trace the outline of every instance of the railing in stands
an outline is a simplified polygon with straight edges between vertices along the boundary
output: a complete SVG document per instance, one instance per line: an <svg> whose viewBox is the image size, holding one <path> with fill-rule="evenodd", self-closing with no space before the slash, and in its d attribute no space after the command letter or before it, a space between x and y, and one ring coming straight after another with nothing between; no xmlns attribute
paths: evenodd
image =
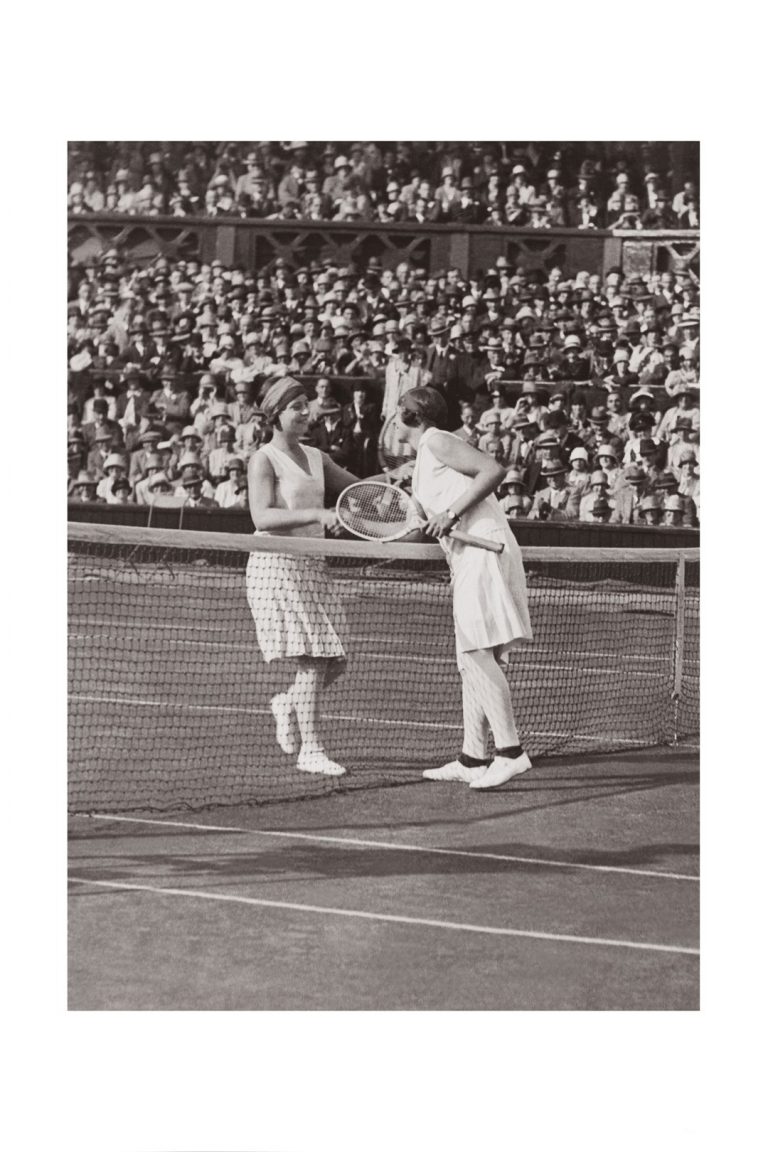
<svg viewBox="0 0 768 1152"><path fill-rule="evenodd" d="M543 230L478 225L285 221L234 218L160 217L91 214L68 216L69 253L77 263L96 257L107 247L117 247L126 259L142 264L150 262L159 254L174 258L219 259L226 265L240 264L250 269L270 269L280 257L295 267L328 257L339 263L363 266L374 256L386 267L392 267L407 259L432 272L453 267L466 276L493 266L502 255L514 266L543 272L557 265L570 275L579 270L602 274L615 265L630 273L689 271L699 278L700 232L687 230L614 232L554 228Z"/></svg>

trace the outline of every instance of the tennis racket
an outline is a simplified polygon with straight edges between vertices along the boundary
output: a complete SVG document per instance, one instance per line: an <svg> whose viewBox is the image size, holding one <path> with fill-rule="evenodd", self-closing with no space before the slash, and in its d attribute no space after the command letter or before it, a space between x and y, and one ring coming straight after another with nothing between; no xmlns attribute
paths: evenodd
<svg viewBox="0 0 768 1152"><path fill-rule="evenodd" d="M393 541L403 537L416 528L422 527L427 523L422 518L421 511L412 499L400 488L379 481L363 481L349 486L339 496L336 507L336 514L341 524L354 535L366 540ZM503 552L503 543L482 538L460 531L453 530L449 535L465 544L496 552Z"/></svg>

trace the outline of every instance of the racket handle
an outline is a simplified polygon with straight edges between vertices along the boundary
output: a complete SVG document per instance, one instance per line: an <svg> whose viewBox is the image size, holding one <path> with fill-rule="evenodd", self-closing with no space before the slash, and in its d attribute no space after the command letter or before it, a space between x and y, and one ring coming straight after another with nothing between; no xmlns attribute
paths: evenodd
<svg viewBox="0 0 768 1152"><path fill-rule="evenodd" d="M502 552L505 545L501 542L478 537L459 530L448 533L451 537L470 546L478 547L498 553Z"/></svg>

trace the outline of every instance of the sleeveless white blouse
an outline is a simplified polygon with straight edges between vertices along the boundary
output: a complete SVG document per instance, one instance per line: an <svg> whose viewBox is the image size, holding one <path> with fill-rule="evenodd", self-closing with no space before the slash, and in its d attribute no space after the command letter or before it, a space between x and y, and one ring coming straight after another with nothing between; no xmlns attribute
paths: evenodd
<svg viewBox="0 0 768 1152"><path fill-rule="evenodd" d="M503 660L516 645L532 640L525 577L520 549L497 499L492 493L466 512L457 525L461 530L505 543L504 552L496 553L465 544L449 537L440 540L450 566L453 590L453 608L458 652L489 648L498 649ZM430 449L430 440L436 435L452 435L431 427L423 435L419 445L412 485L413 494L428 516L437 515L455 504L471 485L471 478L442 463Z"/></svg>

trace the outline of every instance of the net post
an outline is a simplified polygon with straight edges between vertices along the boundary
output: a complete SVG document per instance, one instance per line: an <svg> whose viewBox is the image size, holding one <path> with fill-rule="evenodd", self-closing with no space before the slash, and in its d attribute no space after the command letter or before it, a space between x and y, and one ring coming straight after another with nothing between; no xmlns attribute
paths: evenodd
<svg viewBox="0 0 768 1152"><path fill-rule="evenodd" d="M686 561L685 556L681 552L677 561L675 593L674 665L674 675L672 695L673 707L673 726L672 745L677 744L679 732L679 715L682 685L684 654L685 628L685 599Z"/></svg>

